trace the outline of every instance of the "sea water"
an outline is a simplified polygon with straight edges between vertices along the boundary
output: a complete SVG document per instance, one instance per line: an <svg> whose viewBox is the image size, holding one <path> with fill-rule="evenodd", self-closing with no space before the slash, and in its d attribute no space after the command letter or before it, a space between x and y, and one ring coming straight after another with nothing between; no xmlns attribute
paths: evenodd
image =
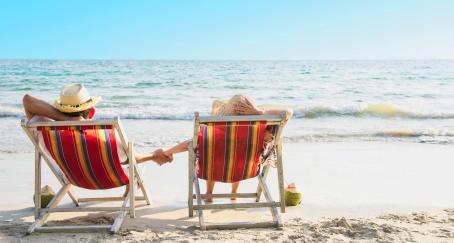
<svg viewBox="0 0 454 243"><path fill-rule="evenodd" d="M61 88L67 83L83 83L93 95L101 95L103 99L97 106L97 119L110 118L120 116L130 137L134 138L138 147L167 147L190 137L192 133L192 121L195 111L205 114L209 114L212 101L216 99L227 99L236 94L250 95L260 105L291 107L294 111L294 116L285 129L284 138L287 143L309 142L378 141L396 141L418 143L454 144L454 60L355 61L156 61L100 60L0 60L0 152L30 152L33 148L20 127L20 120L24 115L22 107L23 94L32 94L52 103L58 96Z"/></svg>

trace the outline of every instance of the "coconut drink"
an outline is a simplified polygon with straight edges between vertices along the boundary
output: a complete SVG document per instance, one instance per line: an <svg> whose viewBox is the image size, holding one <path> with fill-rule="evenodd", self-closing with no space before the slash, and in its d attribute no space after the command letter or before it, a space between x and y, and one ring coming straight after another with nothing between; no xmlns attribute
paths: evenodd
<svg viewBox="0 0 454 243"><path fill-rule="evenodd" d="M50 186L46 185L41 190L41 208L45 208L48 205L55 195L55 193Z"/></svg>
<svg viewBox="0 0 454 243"><path fill-rule="evenodd" d="M302 196L303 198L302 192L299 191L296 186L295 183L290 183L284 191L285 203L286 206L295 206L299 205L302 201Z"/></svg>

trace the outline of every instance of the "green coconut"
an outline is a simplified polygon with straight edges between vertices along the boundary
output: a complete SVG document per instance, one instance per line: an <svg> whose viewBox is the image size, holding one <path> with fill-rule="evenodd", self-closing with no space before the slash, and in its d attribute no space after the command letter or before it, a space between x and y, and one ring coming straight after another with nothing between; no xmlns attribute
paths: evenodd
<svg viewBox="0 0 454 243"><path fill-rule="evenodd" d="M301 192L293 192L286 190L284 191L285 201L286 206L295 206L299 205L302 201L302 198L303 196Z"/></svg>
<svg viewBox="0 0 454 243"><path fill-rule="evenodd" d="M296 187L295 183L290 183L284 191L284 195L285 201L286 206L295 206L299 205L302 201L302 196L303 198L302 192L299 191Z"/></svg>
<svg viewBox="0 0 454 243"><path fill-rule="evenodd" d="M46 185L41 190L41 208L45 208L48 205L55 195L55 193L50 186Z"/></svg>

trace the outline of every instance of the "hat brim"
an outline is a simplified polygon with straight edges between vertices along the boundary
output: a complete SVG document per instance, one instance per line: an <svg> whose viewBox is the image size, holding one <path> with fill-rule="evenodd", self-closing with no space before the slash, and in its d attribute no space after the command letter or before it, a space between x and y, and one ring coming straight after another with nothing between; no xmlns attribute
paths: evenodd
<svg viewBox="0 0 454 243"><path fill-rule="evenodd" d="M60 99L57 99L54 104L54 107L58 110L65 113L70 113L79 112L90 109L91 108L97 103L102 100L101 97L97 96L93 96L90 100L82 104L75 106L71 105L67 105L61 104Z"/></svg>

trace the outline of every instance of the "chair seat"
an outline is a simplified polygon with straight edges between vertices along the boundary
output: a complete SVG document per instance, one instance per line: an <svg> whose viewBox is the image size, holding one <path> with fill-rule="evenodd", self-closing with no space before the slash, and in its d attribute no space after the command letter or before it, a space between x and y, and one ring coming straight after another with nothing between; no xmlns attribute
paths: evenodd
<svg viewBox="0 0 454 243"><path fill-rule="evenodd" d="M119 187L128 184L128 178L121 167L117 149L118 149L116 136L112 126L60 126L58 127L38 127L38 131L41 133L46 149L52 157L71 184L87 189L107 189Z"/></svg>
<svg viewBox="0 0 454 243"><path fill-rule="evenodd" d="M259 164L261 155L264 149L264 133L267 127L266 122L260 121L243 121L241 122L216 122L200 125L198 137L198 178L208 180L222 182L235 182L258 176L259 171Z"/></svg>

